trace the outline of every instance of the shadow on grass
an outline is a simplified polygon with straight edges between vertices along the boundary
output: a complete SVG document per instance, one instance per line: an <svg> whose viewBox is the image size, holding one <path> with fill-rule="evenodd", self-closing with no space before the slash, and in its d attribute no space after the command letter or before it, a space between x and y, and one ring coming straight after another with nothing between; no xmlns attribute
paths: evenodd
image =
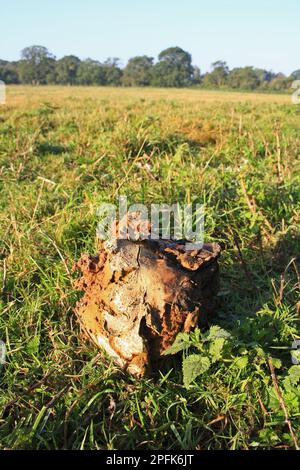
<svg viewBox="0 0 300 470"><path fill-rule="evenodd" d="M38 155L43 156L50 155L48 154L55 155L60 155L68 151L68 147L58 144L50 143L52 142L44 141L46 142L41 142L36 144L36 148L35 151Z"/></svg>
<svg viewBox="0 0 300 470"><path fill-rule="evenodd" d="M292 340L292 335L295 331L295 322L297 313L295 308L299 292L300 234L296 231L290 231L285 236L281 237L274 247L269 249L254 248L235 251L234 260L229 268L221 267L221 289L219 297L219 305L216 316L209 323L214 324L216 323L230 331L236 338L254 346L259 346L266 350L275 346L285 345Z"/></svg>

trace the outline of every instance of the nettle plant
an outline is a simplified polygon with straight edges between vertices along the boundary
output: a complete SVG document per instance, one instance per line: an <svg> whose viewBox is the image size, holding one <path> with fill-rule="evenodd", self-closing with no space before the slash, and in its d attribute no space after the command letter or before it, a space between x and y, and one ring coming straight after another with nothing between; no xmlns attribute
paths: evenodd
<svg viewBox="0 0 300 470"><path fill-rule="evenodd" d="M251 378L251 382L254 388L261 392L268 410L268 424L271 428L261 430L258 434L259 442L253 441L250 446L272 445L281 442L281 435L277 428L286 422L286 412L294 419L299 416L300 398L300 364L290 366L284 365L279 358L271 357L269 352L263 350L256 342L244 343L220 327L215 325L205 332L198 329L190 333L179 333L174 343L163 354L168 355L174 355L183 352L182 366L184 387L189 388L195 379L208 371L216 364L220 367L224 366L237 377L243 375ZM277 377L281 392L281 399L272 382L268 364L271 359L273 367L280 373ZM292 351L292 358L298 358L298 351ZM284 434L291 445L295 445L291 440L291 436ZM284 401L287 412L282 407L282 400ZM245 388L241 382L241 389ZM260 387L264 384L265 390Z"/></svg>
<svg viewBox="0 0 300 470"><path fill-rule="evenodd" d="M204 373L215 363L219 361L224 362L234 362L237 368L242 369L246 367L248 363L248 355L239 355L233 354L239 345L234 339L230 333L216 325L211 327L208 331L203 333L198 329L190 333L179 333L174 342L164 353L166 355L174 355L181 351L183 352L183 360L182 365L184 387L188 387L196 378ZM241 353L246 352L241 349Z"/></svg>

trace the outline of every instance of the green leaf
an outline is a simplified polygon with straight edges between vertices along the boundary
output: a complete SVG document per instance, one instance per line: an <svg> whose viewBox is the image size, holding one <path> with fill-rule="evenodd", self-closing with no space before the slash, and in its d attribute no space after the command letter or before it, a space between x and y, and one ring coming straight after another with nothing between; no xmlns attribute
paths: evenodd
<svg viewBox="0 0 300 470"><path fill-rule="evenodd" d="M222 338L217 338L212 342L210 344L209 348L209 352L211 356L211 360L213 363L219 360L222 356L222 352L226 339L221 337Z"/></svg>
<svg viewBox="0 0 300 470"><path fill-rule="evenodd" d="M39 346L40 342L39 336L36 336L30 340L27 344L27 346L26 348L29 354L31 354L36 355L37 354L39 350Z"/></svg>
<svg viewBox="0 0 300 470"><path fill-rule="evenodd" d="M300 380L300 365L294 365L288 370L289 378L292 384L297 385L297 384Z"/></svg>
<svg viewBox="0 0 300 470"><path fill-rule="evenodd" d="M271 429L264 429L259 432L259 436L262 442L271 445L273 445L280 441L280 439L276 433L276 432Z"/></svg>
<svg viewBox="0 0 300 470"><path fill-rule="evenodd" d="M231 337L230 333L220 327L216 325L215 325L211 327L208 333L207 340L212 341L218 338L223 338L227 339Z"/></svg>
<svg viewBox="0 0 300 470"><path fill-rule="evenodd" d="M238 356L234 362L234 365L240 369L244 369L248 364L248 357L246 356L240 356L239 358Z"/></svg>
<svg viewBox="0 0 300 470"><path fill-rule="evenodd" d="M208 357L202 356L197 354L193 354L186 357L183 361L183 379L185 387L188 387L194 379L208 370L210 366L210 361Z"/></svg>
<svg viewBox="0 0 300 470"><path fill-rule="evenodd" d="M282 367L282 363L280 359L276 358L272 358L272 361L274 368L279 369Z"/></svg>
<svg viewBox="0 0 300 470"><path fill-rule="evenodd" d="M178 333L178 334L174 342L168 349L163 352L163 355L172 355L178 353L178 352L189 348L191 344L191 342L188 334L186 333Z"/></svg>

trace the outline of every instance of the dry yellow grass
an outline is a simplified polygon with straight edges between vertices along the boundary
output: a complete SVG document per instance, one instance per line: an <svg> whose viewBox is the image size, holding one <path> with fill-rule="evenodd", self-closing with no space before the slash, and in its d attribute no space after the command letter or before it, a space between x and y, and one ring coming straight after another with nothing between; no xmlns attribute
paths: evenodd
<svg viewBox="0 0 300 470"><path fill-rule="evenodd" d="M100 87L89 87L45 86L35 87L25 86L9 86L7 89L7 106L31 106L38 102L42 102L47 101L53 103L57 103L63 99L72 99L80 100L89 98L97 101L105 100L120 101L124 102L138 99L155 100L179 100L186 103L194 102L198 104L210 104L227 102L237 103L241 102L258 103L269 103L288 104L292 101L289 95L281 94L246 93L237 92L217 91L190 89L171 89L149 88L122 88Z"/></svg>

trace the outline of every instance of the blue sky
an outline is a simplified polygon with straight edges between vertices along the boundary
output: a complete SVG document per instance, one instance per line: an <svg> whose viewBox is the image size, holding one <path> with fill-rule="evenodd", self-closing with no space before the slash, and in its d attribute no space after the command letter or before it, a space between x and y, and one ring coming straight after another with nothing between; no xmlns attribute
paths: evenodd
<svg viewBox="0 0 300 470"><path fill-rule="evenodd" d="M191 52L194 64L199 65L202 71L208 71L211 63L219 59L226 60L230 67L251 65L288 73L300 68L300 25L300 0L212 0L208 1L198 0L44 0L2 0L0 7L0 58L8 60L18 60L22 48L33 44L44 45L58 57L73 53L82 58L92 57L101 61L108 57L119 57L124 65L131 56L145 54L156 58L159 52L166 47L177 45Z"/></svg>

